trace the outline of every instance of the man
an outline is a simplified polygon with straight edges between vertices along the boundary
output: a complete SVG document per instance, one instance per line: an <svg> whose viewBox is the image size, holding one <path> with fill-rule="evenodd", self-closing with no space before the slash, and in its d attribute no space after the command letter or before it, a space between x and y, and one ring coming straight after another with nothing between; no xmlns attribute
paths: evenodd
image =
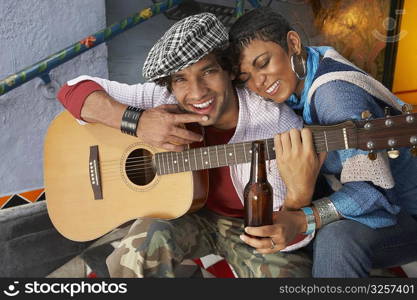
<svg viewBox="0 0 417 300"><path fill-rule="evenodd" d="M272 137L277 133L303 126L300 120L286 105L277 105L265 101L244 89L235 89L232 85L232 77L227 61L223 59L221 50L227 45L227 31L214 15L206 13L184 19L173 25L151 50L144 66L144 76L151 81L157 81L160 85L149 83L130 86L97 78L83 76L69 82L60 92L58 97L76 118L89 122L100 122L137 136L144 141L169 150L183 150L185 144L204 138L180 127L183 123L198 122L202 127L206 145L224 144ZM243 189L249 178L250 164L210 169L210 188L206 208L171 221L144 219L137 220L119 246L107 260L110 275L118 277L175 277L175 269L183 259L199 257L212 253L221 255L231 264L239 277L305 277L310 275L311 262L306 254L298 250L312 239L312 234L296 235L306 231L306 215L301 211L278 211L282 206L285 193L285 187L277 172L276 164L272 162L268 166L268 178L274 188L274 215L276 226L284 226L292 229L284 240L271 236L260 237L264 244L257 251L243 241ZM286 253L277 251L282 250L296 250Z"/></svg>

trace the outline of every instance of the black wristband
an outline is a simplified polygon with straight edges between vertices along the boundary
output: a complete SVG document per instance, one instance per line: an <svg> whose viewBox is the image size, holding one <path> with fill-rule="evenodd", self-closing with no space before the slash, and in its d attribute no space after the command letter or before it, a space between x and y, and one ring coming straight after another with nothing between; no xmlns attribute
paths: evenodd
<svg viewBox="0 0 417 300"><path fill-rule="evenodd" d="M142 113L143 113L144 109L139 108L131 106L128 106L125 111L122 117L121 128L121 132L127 134L134 136L137 136L136 132L137 130L138 123Z"/></svg>

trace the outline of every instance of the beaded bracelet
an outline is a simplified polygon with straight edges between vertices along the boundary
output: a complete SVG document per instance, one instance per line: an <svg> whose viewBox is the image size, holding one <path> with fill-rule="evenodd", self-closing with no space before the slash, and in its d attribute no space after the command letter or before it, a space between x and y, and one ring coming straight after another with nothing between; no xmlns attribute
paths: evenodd
<svg viewBox="0 0 417 300"><path fill-rule="evenodd" d="M308 235L309 235L313 233L316 229L316 224L315 220L314 213L311 207L302 207L301 209L304 213L306 217L307 228L306 232L305 232L301 234Z"/></svg>
<svg viewBox="0 0 417 300"><path fill-rule="evenodd" d="M144 110L144 109L139 108L131 106L128 106L125 111L122 117L121 128L121 132L127 134L138 137L136 133L139 120Z"/></svg>

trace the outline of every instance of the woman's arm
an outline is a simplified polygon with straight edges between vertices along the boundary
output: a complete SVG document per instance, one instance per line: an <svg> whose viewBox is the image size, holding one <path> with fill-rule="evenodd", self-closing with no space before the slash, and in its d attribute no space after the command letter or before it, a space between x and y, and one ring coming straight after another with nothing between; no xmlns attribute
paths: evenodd
<svg viewBox="0 0 417 300"><path fill-rule="evenodd" d="M365 159L367 153L360 150L351 149L335 151L329 154L321 171L341 180L342 185L335 192L328 197L336 208L339 214L344 217L355 220L368 226L374 228L389 226L396 223L396 215L399 211L399 207L394 204L395 200L392 191L393 181L389 163L384 153L380 153L376 162ZM311 106L313 119L320 125L330 125L353 119L361 119L361 113L367 110L371 112L374 117L384 117L383 109L372 96L362 89L350 83L342 81L333 81L320 86L313 97Z"/></svg>

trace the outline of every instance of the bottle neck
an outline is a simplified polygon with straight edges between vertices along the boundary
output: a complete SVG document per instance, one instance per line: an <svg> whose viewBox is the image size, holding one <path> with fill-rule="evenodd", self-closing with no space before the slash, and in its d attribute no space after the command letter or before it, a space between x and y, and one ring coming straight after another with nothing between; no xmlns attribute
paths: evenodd
<svg viewBox="0 0 417 300"><path fill-rule="evenodd" d="M251 164L250 183L260 183L267 182L266 166L265 155L265 149L264 142L262 141L256 141L252 143L252 155Z"/></svg>

